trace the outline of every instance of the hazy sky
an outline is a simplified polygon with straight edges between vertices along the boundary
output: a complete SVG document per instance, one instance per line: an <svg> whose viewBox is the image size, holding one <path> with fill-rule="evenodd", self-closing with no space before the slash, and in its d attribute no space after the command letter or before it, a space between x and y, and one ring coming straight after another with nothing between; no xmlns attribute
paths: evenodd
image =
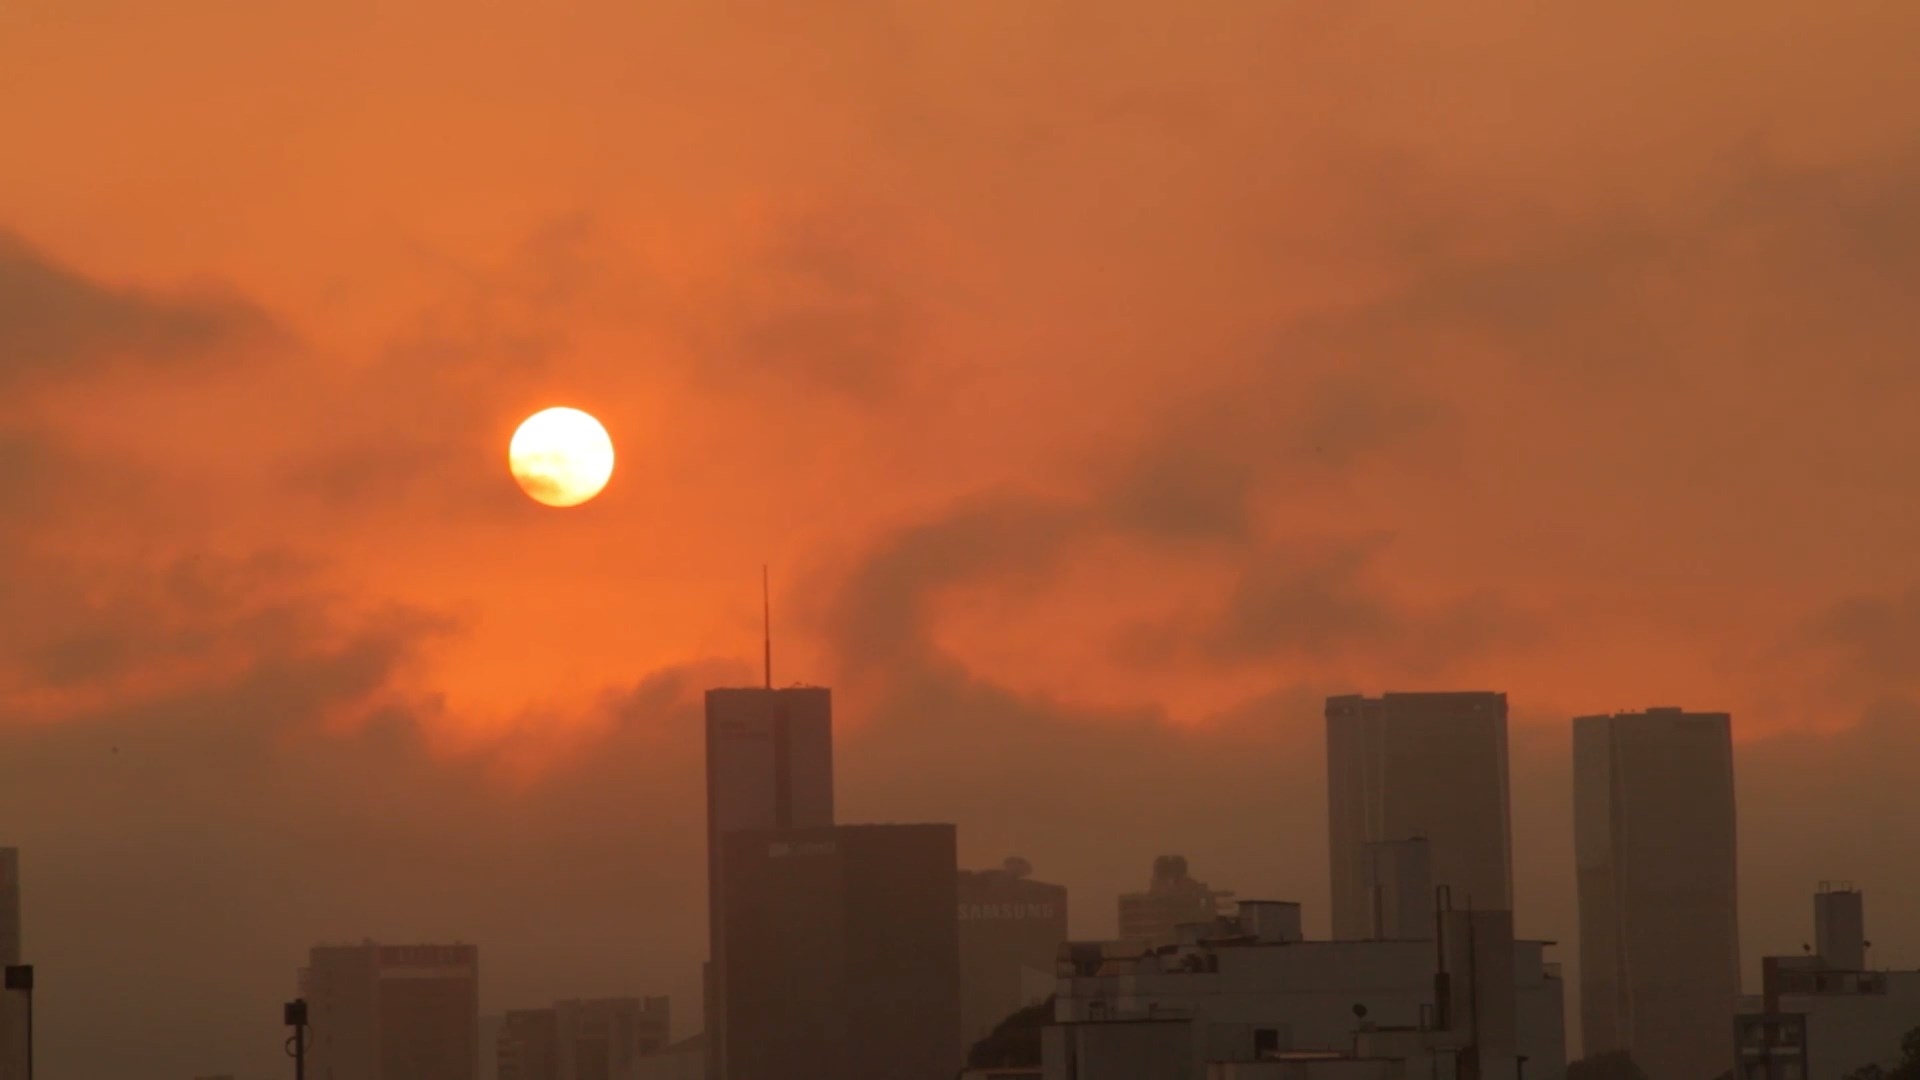
<svg viewBox="0 0 1920 1080"><path fill-rule="evenodd" d="M689 1029L702 947L698 691L755 677L761 563L775 576L776 677L835 687L844 818L958 821L970 865L1018 852L1072 889L1076 934L1111 933L1113 893L1144 884L1152 855L1183 850L1215 885L1306 901L1310 926L1326 926L1320 696L1345 690L1493 688L1512 694L1519 924L1574 961L1566 718L1666 703L1733 711L1740 745L1745 953L1798 950L1820 878L1864 886L1877 961L1920 965L1918 910L1920 553L1920 303L1920 6L1875 0L1432 5L1285 0L888 2L12 0L0 8L0 841L24 848L29 958L39 963L42 1075L280 1073L278 1007L312 941L457 937L482 943L488 1010L577 994L671 992ZM517 420L552 403L598 414L620 454L612 486L580 510L543 510L514 488L503 455Z"/></svg>

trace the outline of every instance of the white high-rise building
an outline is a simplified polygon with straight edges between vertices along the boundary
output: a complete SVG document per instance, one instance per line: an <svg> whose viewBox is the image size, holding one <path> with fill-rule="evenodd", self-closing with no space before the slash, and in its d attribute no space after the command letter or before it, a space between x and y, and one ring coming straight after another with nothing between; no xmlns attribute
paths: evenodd
<svg viewBox="0 0 1920 1080"><path fill-rule="evenodd" d="M1730 717L1723 713L1689 713L1676 708L1657 708L1641 713L1583 717L1573 721L1575 840L1578 886L1584 1047L1587 1054L1624 1050L1655 1080L1700 1080L1724 1073L1733 1052L1732 1021L1740 1002L1735 803Z"/></svg>
<svg viewBox="0 0 1920 1080"><path fill-rule="evenodd" d="M1506 696L1489 692L1389 693L1380 697L1342 696L1327 699L1326 707L1332 935L1335 940L1363 940L1379 935L1374 845L1424 839L1430 885L1447 887L1455 908L1512 910L1512 888ZM1426 910L1426 902L1408 906L1410 916Z"/></svg>

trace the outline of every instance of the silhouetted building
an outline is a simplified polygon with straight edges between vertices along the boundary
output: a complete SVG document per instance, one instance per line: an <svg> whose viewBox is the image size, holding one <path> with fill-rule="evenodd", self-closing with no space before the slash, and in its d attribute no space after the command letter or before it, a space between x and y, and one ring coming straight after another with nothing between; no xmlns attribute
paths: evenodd
<svg viewBox="0 0 1920 1080"><path fill-rule="evenodd" d="M509 1010L503 1019L495 1046L498 1080L559 1080L558 1061L558 1026L554 1009Z"/></svg>
<svg viewBox="0 0 1920 1080"><path fill-rule="evenodd" d="M662 1050L669 1042L669 1001L666 997L626 998L563 1001L556 1004L558 1060L557 1080L632 1080L639 1058Z"/></svg>
<svg viewBox="0 0 1920 1080"><path fill-rule="evenodd" d="M1863 893L1846 884L1823 883L1814 898L1815 940L1810 954L1762 957L1762 995L1747 1001L1747 1010L1736 1021L1736 1080L1842 1080L1868 1065L1891 1073L1904 1058L1903 1037L1920 1023L1920 970L1867 970Z"/></svg>
<svg viewBox="0 0 1920 1080"><path fill-rule="evenodd" d="M1506 696L1493 692L1387 693L1378 698L1339 695L1326 701L1332 935L1335 940L1361 940L1375 933L1375 907L1369 879L1369 844L1424 838L1428 842L1431 884L1448 886L1456 906L1511 911L1512 891Z"/></svg>
<svg viewBox="0 0 1920 1080"><path fill-rule="evenodd" d="M1041 1001L1053 992L1055 958L1061 944L1067 940L1067 891L1064 886L1030 880L1024 860L1008 859L1002 869L959 872L958 899L962 1036L963 1048L989 1033L995 1025L1023 1007Z"/></svg>
<svg viewBox="0 0 1920 1080"><path fill-rule="evenodd" d="M1430 843L1422 838L1366 844L1366 878L1370 916L1368 937L1377 940L1432 940L1435 932L1434 901Z"/></svg>
<svg viewBox="0 0 1920 1080"><path fill-rule="evenodd" d="M723 1023L729 1080L950 1080L961 1064L955 831L952 825L852 825L835 827L731 833L723 838L727 871L720 911L728 945L723 972L727 1010Z"/></svg>
<svg viewBox="0 0 1920 1080"><path fill-rule="evenodd" d="M1573 723L1575 834L1580 930L1583 1035L1586 1054L1626 1051L1653 1080L1702 1080L1727 1071L1740 992L1735 803L1730 718L1725 713L1688 713L1676 708L1655 708L1642 713L1577 718Z"/></svg>
<svg viewBox="0 0 1920 1080"><path fill-rule="evenodd" d="M479 1061L477 947L469 945L385 946L367 943L356 946L316 946L310 951L309 966L301 972L302 993L308 1000L311 1035L307 1074L314 1080L477 1080Z"/></svg>
<svg viewBox="0 0 1920 1080"><path fill-rule="evenodd" d="M0 967L23 964L21 916L21 886L19 850L12 847L0 847ZM26 1032L26 1001L23 993L0 991L0 1080L23 1080L27 1075Z"/></svg>
<svg viewBox="0 0 1920 1080"><path fill-rule="evenodd" d="M738 831L831 826L834 820L831 694L825 687L711 689L706 693L706 774L710 953L705 986L708 1065L714 1080L727 1080L727 1040L721 1026L728 1014L725 978L727 945L720 910L721 898L726 894L723 836Z"/></svg>
<svg viewBox="0 0 1920 1080"><path fill-rule="evenodd" d="M1182 927L1179 941L1165 946L1074 941L1061 950L1052 1024L1042 1029L1045 1080L1163 1080L1238 1077L1265 1080L1424 1080L1436 1076L1452 1080L1562 1080L1565 1068L1564 995L1557 965L1544 958L1550 942L1515 940L1510 912L1486 910L1432 910L1441 940L1305 941L1298 903L1242 900L1235 915Z"/></svg>
<svg viewBox="0 0 1920 1080"><path fill-rule="evenodd" d="M641 1058L637 1064L635 1080L708 1080L706 1044L707 1036L703 1033L669 1044L658 1052Z"/></svg>
<svg viewBox="0 0 1920 1080"><path fill-rule="evenodd" d="M1861 971L1866 969L1866 944L1863 894L1848 883L1823 883L1815 894L1815 934L1814 951L1828 969L1843 971Z"/></svg>
<svg viewBox="0 0 1920 1080"><path fill-rule="evenodd" d="M1174 941L1182 925L1211 922L1220 914L1219 901L1232 896L1231 892L1214 890L1189 876L1187 859L1181 855L1162 855L1155 858L1148 889L1143 892L1121 894L1118 901L1120 940L1156 944Z"/></svg>

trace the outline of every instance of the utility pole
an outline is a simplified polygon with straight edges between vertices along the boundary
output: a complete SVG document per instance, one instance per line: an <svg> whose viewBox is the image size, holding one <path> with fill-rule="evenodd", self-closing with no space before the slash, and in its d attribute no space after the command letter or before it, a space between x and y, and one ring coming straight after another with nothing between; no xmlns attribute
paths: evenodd
<svg viewBox="0 0 1920 1080"><path fill-rule="evenodd" d="M8 965L4 973L4 986L7 991L19 991L25 994L26 1032L25 1043L27 1080L32 1080L34 1074L33 1011L34 969L32 965Z"/></svg>
<svg viewBox="0 0 1920 1080"><path fill-rule="evenodd" d="M304 1080L307 1025L307 1002L302 998L286 1003L283 1010L283 1022L293 1029L293 1033L288 1039L286 1045L286 1053L293 1058L295 1063L295 1080Z"/></svg>

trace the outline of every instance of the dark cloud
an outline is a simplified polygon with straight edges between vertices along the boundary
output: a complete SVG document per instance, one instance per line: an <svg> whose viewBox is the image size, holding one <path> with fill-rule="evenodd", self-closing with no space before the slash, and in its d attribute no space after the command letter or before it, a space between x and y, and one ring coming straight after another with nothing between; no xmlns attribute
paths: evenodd
<svg viewBox="0 0 1920 1080"><path fill-rule="evenodd" d="M236 296L208 294L167 295L97 281L61 264L15 234L0 229L0 386L17 386L122 365L181 365L229 346L262 339L277 332L273 320L258 307Z"/></svg>
<svg viewBox="0 0 1920 1080"><path fill-rule="evenodd" d="M1855 693L1877 694L1916 686L1915 656L1920 656L1920 588L1909 588L1902 591L1879 595L1861 595L1843 599L1808 618L1789 640L1789 647L1817 649L1831 666L1834 688L1851 687Z"/></svg>
<svg viewBox="0 0 1920 1080"><path fill-rule="evenodd" d="M1326 332L1374 355L1384 349L1488 352L1529 372L1574 374L1585 384L1628 385L1642 393L1722 393L1724 386L1702 387L1682 372L1786 367L1831 378L1844 366L1843 386L1868 371L1892 375L1920 338L1920 317L1899 299L1920 251L1920 158L1908 150L1833 166L1793 166L1750 143L1730 153L1700 182L1679 188L1658 206L1620 199L1565 208L1499 190L1439 182L1413 189L1401 178L1373 180L1381 197L1371 225L1361 227L1405 275L1404 285L1331 321L1320 317Z"/></svg>

